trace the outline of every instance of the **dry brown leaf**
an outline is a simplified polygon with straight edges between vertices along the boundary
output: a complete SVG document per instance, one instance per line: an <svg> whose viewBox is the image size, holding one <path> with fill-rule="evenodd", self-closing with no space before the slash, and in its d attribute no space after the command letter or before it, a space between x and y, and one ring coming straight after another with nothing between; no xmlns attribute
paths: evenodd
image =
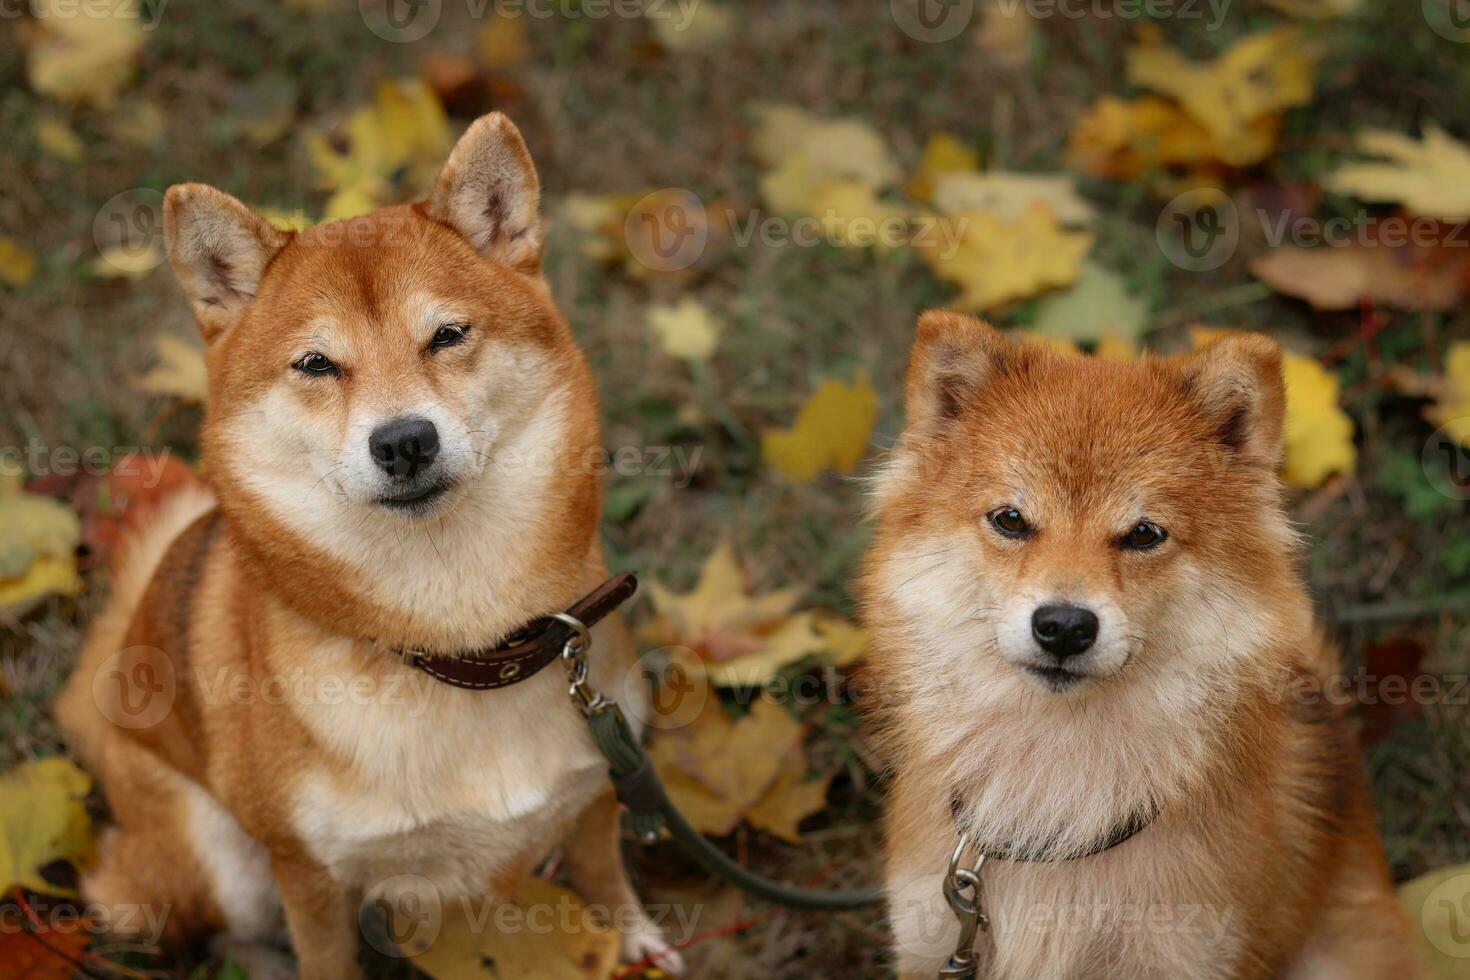
<svg viewBox="0 0 1470 980"><path fill-rule="evenodd" d="M1406 309L1451 309L1460 303L1466 271L1465 264L1429 266L1422 251L1413 247L1397 248L1356 243L1334 247L1303 248L1283 245L1251 261L1251 272L1280 293L1305 300L1320 310L1344 310L1356 308L1365 299Z"/></svg>

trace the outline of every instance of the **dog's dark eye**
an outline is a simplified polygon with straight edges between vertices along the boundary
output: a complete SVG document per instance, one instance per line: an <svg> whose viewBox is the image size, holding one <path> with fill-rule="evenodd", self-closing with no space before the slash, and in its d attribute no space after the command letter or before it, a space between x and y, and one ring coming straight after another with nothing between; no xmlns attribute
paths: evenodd
<svg viewBox="0 0 1470 980"><path fill-rule="evenodd" d="M989 518L993 526L1003 535L1014 538L1025 537L1031 533L1032 528L1019 511L1013 508L1003 508L990 514Z"/></svg>
<svg viewBox="0 0 1470 980"><path fill-rule="evenodd" d="M326 356L316 352L312 352L305 355L292 365L295 369L304 373L317 375L338 374L340 369Z"/></svg>
<svg viewBox="0 0 1470 980"><path fill-rule="evenodd" d="M1160 544L1167 536L1167 532L1158 526L1148 522L1141 522L1120 539L1123 547L1135 550L1148 550Z"/></svg>
<svg viewBox="0 0 1470 980"><path fill-rule="evenodd" d="M429 346L430 351L434 351L455 346L463 342L469 329L469 325L446 325L439 328L432 337Z"/></svg>

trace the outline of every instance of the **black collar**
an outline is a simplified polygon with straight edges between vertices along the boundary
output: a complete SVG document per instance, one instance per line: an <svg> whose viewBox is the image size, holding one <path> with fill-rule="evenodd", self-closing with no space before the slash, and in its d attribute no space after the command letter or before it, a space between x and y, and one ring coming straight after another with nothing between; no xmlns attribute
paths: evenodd
<svg viewBox="0 0 1470 980"><path fill-rule="evenodd" d="M989 860L1048 863L1076 860L1095 856L1122 844L1146 829L1160 813L1159 808L1155 807L1148 810L1131 813L1125 820L1115 826L1089 849L1081 853L1062 852L1055 839L1039 847L1019 851L1009 844L990 844L973 839L971 845L975 851ZM957 827L963 828L964 802L956 791L951 797L951 815Z"/></svg>

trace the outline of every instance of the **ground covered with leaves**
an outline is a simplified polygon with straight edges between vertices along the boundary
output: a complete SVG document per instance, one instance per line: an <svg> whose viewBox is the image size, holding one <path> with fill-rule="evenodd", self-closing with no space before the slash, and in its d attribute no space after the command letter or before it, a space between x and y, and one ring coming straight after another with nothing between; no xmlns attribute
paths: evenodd
<svg viewBox="0 0 1470 980"><path fill-rule="evenodd" d="M681 807L743 862L803 885L843 885L876 879L884 783L854 708L865 644L847 584L867 542L862 483L901 427L901 376L918 311L953 305L1075 355L1124 359L1185 349L1223 330L1267 330L1288 348L1287 481L1321 612L1344 649L1392 868L1405 890L1416 923L1470 857L1470 642L1470 320L1463 312L1470 270L1470 38L1451 0L1240 0L1224 4L1041 3L865 4L696 0L397 3L270 0L175 3L38 0L1 46L0 344L6 371L0 390L0 681L0 885L7 895L0 938L0 974L236 976L218 960L187 962L56 927L55 912L91 849L97 795L66 755L47 709L104 594L108 556L115 539L194 473L203 368L184 300L162 260L161 191L181 180L212 182L291 228L421 196L466 121L494 107L519 122L541 171L550 226L545 273L599 377L610 457L604 532L612 567L638 569L649 588L633 615L641 644L692 678L711 710L654 732L650 748ZM629 850L646 898L701 913L683 932L694 976L882 976L886 928L876 912L815 916L770 907L705 878L667 842ZM608 975L607 944L490 949L490 937L462 937L415 961L369 953L375 975L493 975ZM1422 921L1448 977L1461 976L1470 897L1457 893ZM1428 693L1401 697L1394 677Z"/></svg>

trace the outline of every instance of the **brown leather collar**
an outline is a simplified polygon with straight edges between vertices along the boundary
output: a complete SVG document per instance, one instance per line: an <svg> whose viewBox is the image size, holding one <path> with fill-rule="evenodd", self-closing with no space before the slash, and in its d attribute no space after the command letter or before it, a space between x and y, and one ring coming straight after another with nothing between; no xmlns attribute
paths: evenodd
<svg viewBox="0 0 1470 980"><path fill-rule="evenodd" d="M579 632L570 623L548 616L535 620L520 629L499 646L452 654L445 654L400 648L396 650L405 663L446 684L463 689L486 690L506 687L528 679L559 657L567 641ZM637 592L637 579L633 573L622 573L609 579L565 610L565 615L590 628Z"/></svg>

